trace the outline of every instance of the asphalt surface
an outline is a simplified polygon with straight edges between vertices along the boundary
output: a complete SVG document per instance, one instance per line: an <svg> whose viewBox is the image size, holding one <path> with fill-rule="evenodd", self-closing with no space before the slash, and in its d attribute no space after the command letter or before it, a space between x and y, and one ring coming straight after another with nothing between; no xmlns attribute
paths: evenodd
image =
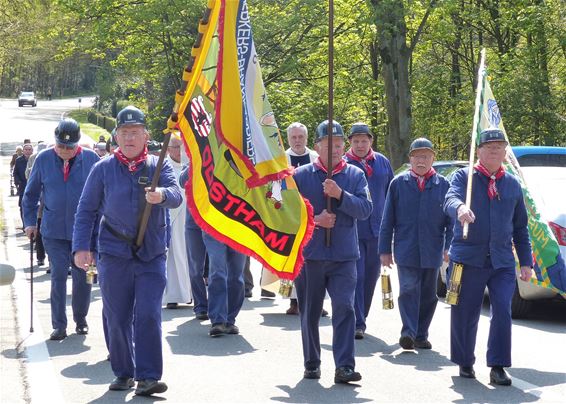
<svg viewBox="0 0 566 404"><path fill-rule="evenodd" d="M369 319L366 338L356 342L356 369L362 373L362 381L351 386L333 384L334 367L331 350L332 336L331 317L321 319L322 377L319 381L302 379L302 352L298 317L285 315L288 299L261 299L259 288L255 288L253 297L246 300L237 321L241 334L213 339L207 335L211 322L195 320L190 304L175 310L163 309L163 325L164 381L170 386L168 391L152 398L136 397L132 392L111 392L106 389L113 378L102 333L100 293L97 286L93 287L92 300L88 320L91 330L88 336L75 335L70 309L70 279L68 285L69 337L61 342L50 341L49 276L43 268L34 267L33 324L34 331L30 333L30 258L29 243L22 233L16 198L9 195L8 157L0 157L0 197L3 203L5 231L0 240L0 261L12 264L18 272L13 285L0 287L0 403L42 402L53 403L116 403L133 401L206 402L362 403L367 402L530 402L561 403L566 401L566 305L547 302L535 305L530 318L513 322L513 367L508 371L514 380L512 387L497 387L489 385L489 369L484 365L490 311L485 304L480 322L476 351L477 380L457 378L458 368L449 361L449 306L440 300L430 331L431 351L402 351L397 343L401 326L398 310L382 310L380 293L376 293ZM35 115L37 126L31 141L52 133L59 109L47 110ZM18 122L28 122L19 114L29 114L29 108L10 107L9 112L3 99L0 111L3 126L14 128ZM251 270L258 284L260 268L254 261ZM393 270L392 277L394 295L398 295L398 283ZM29 132L21 132L19 141L28 136ZM330 301L324 307L331 312Z"/></svg>

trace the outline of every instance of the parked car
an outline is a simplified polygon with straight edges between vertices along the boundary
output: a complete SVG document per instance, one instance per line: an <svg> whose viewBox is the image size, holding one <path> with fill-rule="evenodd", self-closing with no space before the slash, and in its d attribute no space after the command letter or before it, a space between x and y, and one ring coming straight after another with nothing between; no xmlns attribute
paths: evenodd
<svg viewBox="0 0 566 404"><path fill-rule="evenodd" d="M560 167L554 166L543 166L539 167L531 166L522 167L521 170L528 188L543 219L547 221L558 242L561 256L566 258L566 164ZM517 285L512 302L512 318L521 318L527 315L533 300L560 298L560 295L549 289L527 282L519 281L519 267L517 263ZM446 274L447 264L443 264L440 270L437 291L438 296L446 297ZM553 161L542 158L538 161L546 162Z"/></svg>
<svg viewBox="0 0 566 404"><path fill-rule="evenodd" d="M34 92L21 92L18 98L18 106L21 107L25 105L31 105L32 107L36 107L37 105L37 100Z"/></svg>
<svg viewBox="0 0 566 404"><path fill-rule="evenodd" d="M521 167L530 167L535 166L539 167L543 166L548 167L566 167L566 147L536 146L516 146L511 148Z"/></svg>

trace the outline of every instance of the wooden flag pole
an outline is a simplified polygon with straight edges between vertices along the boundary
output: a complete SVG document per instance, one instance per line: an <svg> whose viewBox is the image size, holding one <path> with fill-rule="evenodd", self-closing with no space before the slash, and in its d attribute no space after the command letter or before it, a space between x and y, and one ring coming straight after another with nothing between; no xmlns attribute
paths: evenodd
<svg viewBox="0 0 566 404"><path fill-rule="evenodd" d="M329 0L329 31L328 54L328 66L329 70L328 91L328 114L327 137L328 154L327 167L327 178L331 180L333 171L332 162L332 153L333 113L333 102L334 80L333 78L334 74L334 63L333 59L334 49L334 4L333 0ZM326 228L326 246L330 248L331 240L331 228ZM327 212L332 213L331 202L331 197L327 195Z"/></svg>
<svg viewBox="0 0 566 404"><path fill-rule="evenodd" d="M480 62L478 70L476 92L475 109L470 146L469 161L469 169L465 205L469 210L471 206L472 185L476 146L477 132L480 120L480 108L482 101L482 95L485 65L485 47L481 51ZM463 227L463 239L467 239L469 227L469 223L465 223Z"/></svg>

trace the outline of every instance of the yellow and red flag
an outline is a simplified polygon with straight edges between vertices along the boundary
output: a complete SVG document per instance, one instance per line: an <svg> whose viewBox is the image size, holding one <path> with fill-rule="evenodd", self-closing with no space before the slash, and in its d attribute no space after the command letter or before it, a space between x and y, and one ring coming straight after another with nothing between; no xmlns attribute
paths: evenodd
<svg viewBox="0 0 566 404"><path fill-rule="evenodd" d="M188 83L184 94L177 94L178 118L176 126L182 133L190 158L190 174L186 189L188 205L192 215L204 231L240 252L252 256L282 279L295 279L303 263L302 249L311 237L314 225L311 206L299 193L292 178L275 118L267 97L253 40L246 0L209 0L208 9L199 25L200 36L192 52L193 60L190 71L185 70L183 80Z"/></svg>

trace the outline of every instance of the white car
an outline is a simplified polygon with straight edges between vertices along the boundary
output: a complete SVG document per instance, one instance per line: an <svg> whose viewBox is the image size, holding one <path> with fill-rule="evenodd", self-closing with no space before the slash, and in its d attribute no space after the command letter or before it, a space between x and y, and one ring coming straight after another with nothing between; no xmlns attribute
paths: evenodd
<svg viewBox="0 0 566 404"><path fill-rule="evenodd" d="M18 98L18 106L21 107L25 105L31 105L32 107L36 107L37 105L37 100L34 92L21 92Z"/></svg>
<svg viewBox="0 0 566 404"><path fill-rule="evenodd" d="M566 167L533 167L521 167L527 186L543 219L547 221L554 234L559 246L562 257L566 258ZM532 300L559 298L558 294L551 290L531 283L519 280L518 276L519 272L517 267L517 286L512 302L512 312L513 318L522 318L528 313ZM438 283L438 295L442 297L446 296L446 272L447 266L445 263L440 270L440 277Z"/></svg>

